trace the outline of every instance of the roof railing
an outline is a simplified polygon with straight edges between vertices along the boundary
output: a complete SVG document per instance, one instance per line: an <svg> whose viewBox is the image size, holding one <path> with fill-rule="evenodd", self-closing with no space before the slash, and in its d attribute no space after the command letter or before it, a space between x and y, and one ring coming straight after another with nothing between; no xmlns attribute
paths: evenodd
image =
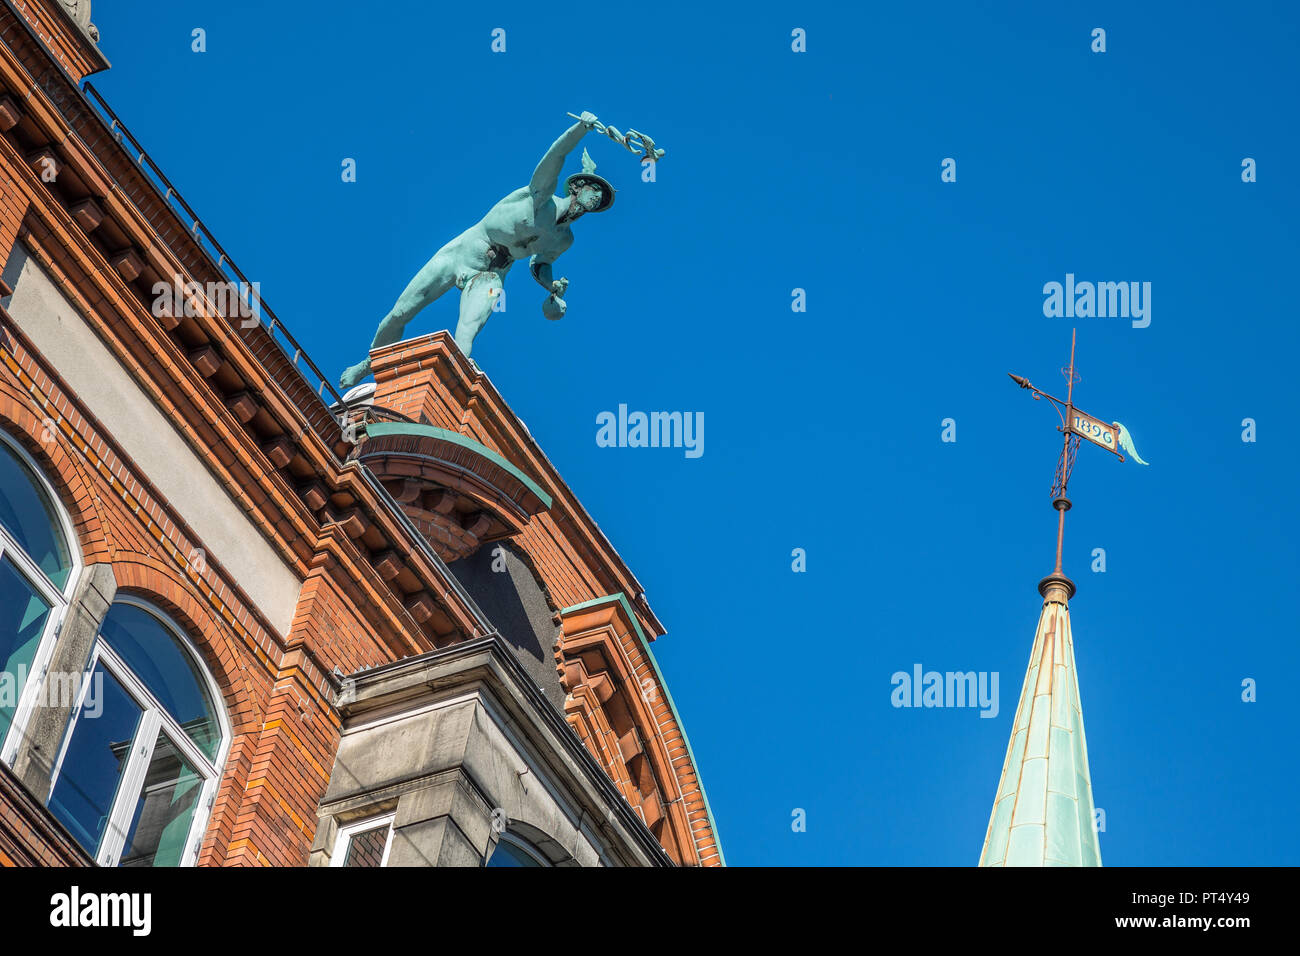
<svg viewBox="0 0 1300 956"><path fill-rule="evenodd" d="M240 288L256 299L258 321L290 359L292 365L309 385L313 385L317 397L328 405L340 403L341 396L263 299L254 284L249 281L194 211L134 137L91 83L86 81L84 89L114 138L134 151L136 164L142 169L169 206L190 223L191 234L217 271L242 283Z"/></svg>

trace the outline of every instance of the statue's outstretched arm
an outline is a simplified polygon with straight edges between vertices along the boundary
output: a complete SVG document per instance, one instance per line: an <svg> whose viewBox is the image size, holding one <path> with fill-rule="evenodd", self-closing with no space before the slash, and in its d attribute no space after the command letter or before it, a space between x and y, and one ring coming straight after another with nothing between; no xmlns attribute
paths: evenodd
<svg viewBox="0 0 1300 956"><path fill-rule="evenodd" d="M560 136L552 145L534 171L530 184L530 190L535 207L552 197L556 190L560 173L567 155L596 123L596 117L588 112L584 112L581 119Z"/></svg>

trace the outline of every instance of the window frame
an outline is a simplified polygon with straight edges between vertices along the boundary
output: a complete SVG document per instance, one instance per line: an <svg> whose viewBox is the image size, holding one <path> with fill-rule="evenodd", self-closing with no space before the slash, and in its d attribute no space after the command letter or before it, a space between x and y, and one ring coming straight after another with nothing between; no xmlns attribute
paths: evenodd
<svg viewBox="0 0 1300 956"><path fill-rule="evenodd" d="M84 567L79 540L69 514L40 464L12 435L0 428L0 445L14 454L35 480L54 513L70 559L68 579L61 591L4 527L0 524L0 559L7 559L17 572L51 607L27 676L18 698L10 725L0 743L0 762L12 767L43 687L56 642Z"/></svg>
<svg viewBox="0 0 1300 956"><path fill-rule="evenodd" d="M539 867L555 867L554 863L547 858L541 851L525 838L506 829L498 835L497 843L492 849L492 854L485 859L483 866L487 867L491 858L499 850L502 843L531 858Z"/></svg>
<svg viewBox="0 0 1300 956"><path fill-rule="evenodd" d="M387 826L386 842L379 866L383 869L387 867L394 835L395 810L384 814L365 818L339 827L330 859L330 867L344 867L353 836L357 834L379 828L382 824Z"/></svg>
<svg viewBox="0 0 1300 956"><path fill-rule="evenodd" d="M231 728L219 687L190 639L161 608L133 595L121 595L112 604L132 605L153 616L192 659L211 699L222 738L213 759L204 754L174 718L101 634L97 635L79 692L51 774L50 794L54 792L62 772L64 761L77 727L95 668L102 663L143 711L131 743L132 751L120 776L99 850L92 852L100 866L118 866L127 835L161 733L204 779L179 867L196 865L232 740Z"/></svg>

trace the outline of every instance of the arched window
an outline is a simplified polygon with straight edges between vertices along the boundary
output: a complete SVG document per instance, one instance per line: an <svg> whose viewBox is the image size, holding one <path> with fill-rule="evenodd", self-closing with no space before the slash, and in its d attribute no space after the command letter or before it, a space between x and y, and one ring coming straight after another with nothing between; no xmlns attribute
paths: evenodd
<svg viewBox="0 0 1300 956"><path fill-rule="evenodd" d="M110 607L93 650L85 680L55 768L48 808L102 866L191 866L196 859L228 746L229 727L217 687L187 639L163 613L142 601L127 597Z"/></svg>
<svg viewBox="0 0 1300 956"><path fill-rule="evenodd" d="M53 648L53 637L66 609L81 564L71 523L31 456L6 434L0 431L0 758L12 764L26 720L42 681L30 678L43 672Z"/></svg>
<svg viewBox="0 0 1300 956"><path fill-rule="evenodd" d="M516 835L507 831L500 834L495 848L484 865L488 867L548 867L552 865L540 851L527 841Z"/></svg>

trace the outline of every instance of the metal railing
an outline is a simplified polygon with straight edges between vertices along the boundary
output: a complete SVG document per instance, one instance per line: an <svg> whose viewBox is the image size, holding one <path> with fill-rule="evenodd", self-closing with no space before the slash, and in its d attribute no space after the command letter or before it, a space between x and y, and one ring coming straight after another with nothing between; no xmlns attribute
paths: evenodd
<svg viewBox="0 0 1300 956"><path fill-rule="evenodd" d="M367 425L374 423L388 423L417 424L414 420L404 414L388 408L371 404L358 404L350 407L340 403L330 409L341 426L343 439L353 446L345 458L349 460L356 458L362 442L367 434Z"/></svg>
<svg viewBox="0 0 1300 956"><path fill-rule="evenodd" d="M85 92L112 136L121 144L134 152L136 164L143 170L163 199L184 222L188 218L190 234L218 272L243 284L240 288L256 299L259 324L270 334L308 385L314 385L315 395L327 404L332 405L341 401L340 395L269 306L201 220L118 117L92 84L87 81L84 85Z"/></svg>

